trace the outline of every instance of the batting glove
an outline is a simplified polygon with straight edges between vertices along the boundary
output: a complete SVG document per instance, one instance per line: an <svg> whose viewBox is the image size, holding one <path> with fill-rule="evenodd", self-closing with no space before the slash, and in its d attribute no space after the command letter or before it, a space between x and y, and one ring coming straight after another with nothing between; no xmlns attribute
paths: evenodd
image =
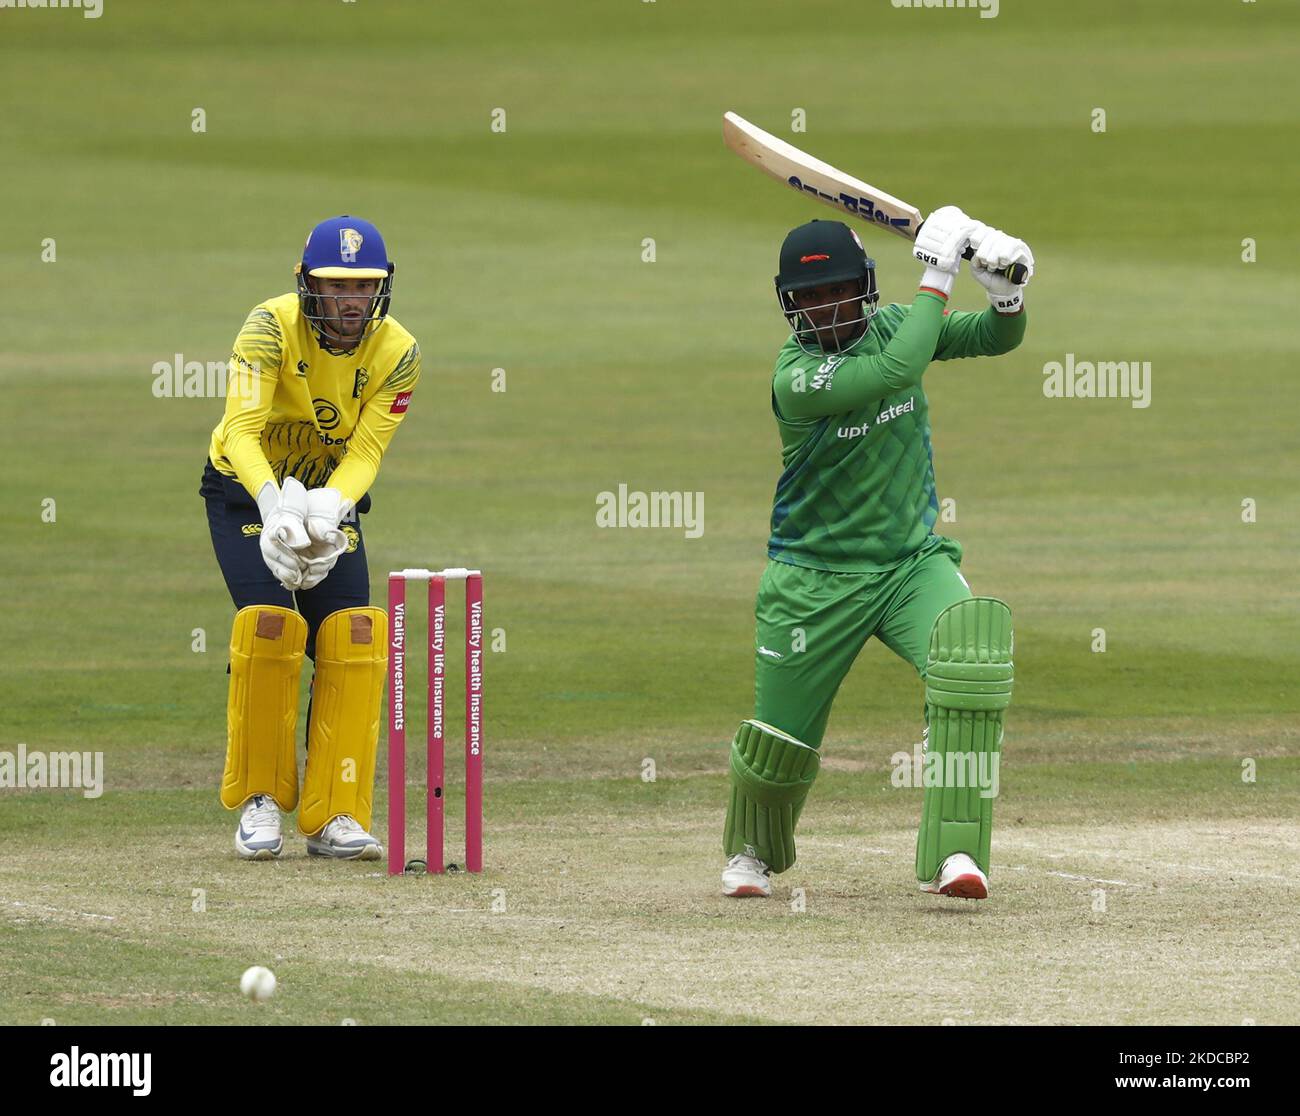
<svg viewBox="0 0 1300 1116"><path fill-rule="evenodd" d="M1025 265L1028 272L1027 283L1034 273L1034 257L1027 244L999 230L986 228L978 239L971 239L974 252L970 267L971 273L986 290L991 304L999 314L1016 314L1024 307L1024 285L1018 285L999 273L1016 263Z"/></svg>
<svg viewBox="0 0 1300 1116"><path fill-rule="evenodd" d="M927 266L919 285L940 291L946 296L950 294L965 249L979 225L957 207L945 206L935 211L922 223L913 248L914 257Z"/></svg>

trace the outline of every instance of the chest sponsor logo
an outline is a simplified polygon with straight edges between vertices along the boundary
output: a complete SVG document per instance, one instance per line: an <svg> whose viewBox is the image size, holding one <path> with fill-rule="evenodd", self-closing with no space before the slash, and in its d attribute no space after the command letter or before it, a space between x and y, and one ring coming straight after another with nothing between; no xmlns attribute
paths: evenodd
<svg viewBox="0 0 1300 1116"><path fill-rule="evenodd" d="M399 393L394 400L390 408L390 413L395 414L404 414L407 410L412 396L412 392L408 391Z"/></svg>
<svg viewBox="0 0 1300 1116"><path fill-rule="evenodd" d="M321 398L315 398L313 403L317 425L322 431L333 430L339 425L340 415L338 407L328 400Z"/></svg>
<svg viewBox="0 0 1300 1116"><path fill-rule="evenodd" d="M878 426L888 422L902 414L914 412L916 400L914 396L910 396L905 403L892 405L881 412L874 420L874 425ZM859 425L838 427L837 436L841 438L856 438L864 436L873 427L869 422Z"/></svg>

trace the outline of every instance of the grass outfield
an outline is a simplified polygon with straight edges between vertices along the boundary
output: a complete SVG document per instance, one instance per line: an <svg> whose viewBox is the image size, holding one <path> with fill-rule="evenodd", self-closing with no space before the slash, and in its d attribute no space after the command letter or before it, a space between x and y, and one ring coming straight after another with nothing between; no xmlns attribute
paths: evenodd
<svg viewBox="0 0 1300 1116"><path fill-rule="evenodd" d="M1000 17L836 3L696 3L498 3L487 9L368 4L107 3L99 21L69 10L0 12L0 143L5 155L1 376L8 412L0 569L9 588L0 674L0 751L76 749L105 753L104 797L0 789L0 894L0 1022L815 1022L1296 1023L1300 1014L1277 975L1294 955L1300 779L1296 402L1298 16L1277 6L1176 0L1004 3ZM915 893L910 867L920 796L888 786L888 757L916 739L921 690L910 668L873 643L842 690L825 740L825 766L800 827L800 859L769 903L731 904L716 896L726 742L752 700L752 611L779 457L766 383L784 329L770 287L782 234L827 211L781 189L722 148L719 116L728 108L921 206L951 202L1030 241L1038 260L1024 345L1007 357L937 366L926 374L940 496L953 498L971 586L1012 604L1018 651L988 904L941 904ZM225 648L232 610L211 554L197 481L220 400L154 398L155 361L223 359L248 307L283 290L308 227L338 211L379 223L398 265L393 312L422 342L425 378L376 484L365 530L377 598L385 568L472 562L486 569L487 626L506 638L487 663L487 874L389 881L365 866L308 863L298 837L280 864L239 864L216 792L224 752ZM1152 405L1044 398L1042 367L1066 357L1152 362ZM618 487L705 493L705 534L596 528L596 496ZM886 301L908 301L917 268L899 239L863 234ZM258 1009L238 999L238 973L255 962L275 968L282 993ZM981 306L979 287L963 275L953 305ZM807 134L789 135L792 109L807 111Z"/></svg>

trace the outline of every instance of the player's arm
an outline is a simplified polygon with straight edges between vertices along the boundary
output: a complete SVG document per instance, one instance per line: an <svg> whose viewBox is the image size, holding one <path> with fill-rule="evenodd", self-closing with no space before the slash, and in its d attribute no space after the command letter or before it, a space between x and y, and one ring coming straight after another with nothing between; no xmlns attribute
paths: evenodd
<svg viewBox="0 0 1300 1116"><path fill-rule="evenodd" d="M1014 314L1001 314L991 306L982 312L954 311L945 316L933 359L945 360L981 356L995 356L1004 354L1016 348L1023 338L1026 327L1026 317L1023 307Z"/></svg>
<svg viewBox="0 0 1300 1116"><path fill-rule="evenodd" d="M420 378L420 355L418 345L413 343L396 364L380 389L362 408L355 428L349 440L347 456L330 477L329 486L339 492L343 500L353 505L360 500L375 480L384 454L397 428L403 420L412 392Z"/></svg>
<svg viewBox="0 0 1300 1116"><path fill-rule="evenodd" d="M279 321L271 311L258 306L249 315L240 331L231 354L222 435L223 449L239 480L255 499L268 481L274 483L273 471L262 449L262 432L271 410L284 356L284 341Z"/></svg>
<svg viewBox="0 0 1300 1116"><path fill-rule="evenodd" d="M836 364L831 357L821 364L797 350L779 365L774 376L773 389L781 417L794 422L848 412L890 394L919 383L934 354L943 327L946 298L935 290L920 290L906 317L880 354L845 357Z"/></svg>

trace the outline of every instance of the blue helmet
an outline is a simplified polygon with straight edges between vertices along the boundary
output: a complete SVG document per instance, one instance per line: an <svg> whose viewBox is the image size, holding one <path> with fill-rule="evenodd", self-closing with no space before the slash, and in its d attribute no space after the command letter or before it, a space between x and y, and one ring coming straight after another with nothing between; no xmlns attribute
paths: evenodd
<svg viewBox="0 0 1300 1116"><path fill-rule="evenodd" d="M324 334L323 323L337 321L336 315L324 314L320 297L308 279L374 279L380 281L364 319L364 326L353 348L374 333L388 313L395 267L389 259L382 236L374 225L360 218L346 215L328 219L316 225L307 238L302 259L295 268L301 310L327 348L336 348L344 342Z"/></svg>

